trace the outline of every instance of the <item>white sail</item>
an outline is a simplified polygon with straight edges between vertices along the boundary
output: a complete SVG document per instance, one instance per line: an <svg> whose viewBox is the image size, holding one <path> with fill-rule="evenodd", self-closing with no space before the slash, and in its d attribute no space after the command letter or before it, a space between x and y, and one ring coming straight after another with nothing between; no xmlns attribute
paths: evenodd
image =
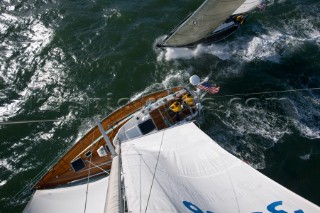
<svg viewBox="0 0 320 213"><path fill-rule="evenodd" d="M224 150L192 123L190 123L126 142L122 144L122 161L128 208L129 212L204 212L225 213L280 212L301 213L320 212L320 208L303 198L285 188L262 174Z"/></svg>
<svg viewBox="0 0 320 213"><path fill-rule="evenodd" d="M264 2L264 0L246 0L233 14L233 15L237 14L241 14L249 12L254 9L258 7L258 6L263 4Z"/></svg>
<svg viewBox="0 0 320 213"><path fill-rule="evenodd" d="M246 1L244 0L206 0L196 11L179 26L175 30L161 45L166 46L183 46L187 45L192 44L204 38L211 32L217 28L236 10Z"/></svg>
<svg viewBox="0 0 320 213"><path fill-rule="evenodd" d="M87 193L87 184L83 184L69 187L57 188L55 189L37 190L23 212L26 213L77 213L81 212L92 213L104 212L106 198L108 185L108 177L106 177L101 179L94 182L89 183Z"/></svg>

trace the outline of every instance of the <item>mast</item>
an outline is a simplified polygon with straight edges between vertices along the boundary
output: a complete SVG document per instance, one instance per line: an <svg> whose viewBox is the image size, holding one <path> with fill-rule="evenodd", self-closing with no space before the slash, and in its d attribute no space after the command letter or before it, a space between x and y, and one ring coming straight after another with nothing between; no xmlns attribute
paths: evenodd
<svg viewBox="0 0 320 213"><path fill-rule="evenodd" d="M109 177L109 181L108 186L106 200L105 204L104 213L122 213L123 211L122 199L121 190L121 167L120 158L118 154L120 153L120 145L119 143L116 147L117 150L115 151L99 120L98 118L95 118L95 121L109 149L112 154L113 158L112 161L112 165Z"/></svg>
<svg viewBox="0 0 320 213"><path fill-rule="evenodd" d="M98 118L95 118L95 121L97 125L98 126L101 133L109 149L112 154L112 156L116 156L117 155L114 149L114 148L105 132L105 131L102 126Z"/></svg>
<svg viewBox="0 0 320 213"><path fill-rule="evenodd" d="M105 205L104 213L122 213L124 208L123 206L123 202L121 190L121 163L120 156L118 155L113 158L111 170L109 177L109 180L107 194ZM118 144L116 148L117 153L121 152Z"/></svg>

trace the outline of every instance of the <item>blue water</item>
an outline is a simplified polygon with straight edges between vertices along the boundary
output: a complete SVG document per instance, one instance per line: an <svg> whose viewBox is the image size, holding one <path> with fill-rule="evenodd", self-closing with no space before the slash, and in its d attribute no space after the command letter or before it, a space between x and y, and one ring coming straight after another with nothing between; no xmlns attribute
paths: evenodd
<svg viewBox="0 0 320 213"><path fill-rule="evenodd" d="M252 13L246 24L236 33L222 42L208 46L198 46L193 49L168 49L164 51L155 48L155 44L162 39L178 22L200 5L202 1L162 1L158 0L146 1L87 1L1 0L0 6L0 121L13 121L43 119L59 119L55 122L8 125L0 125L0 212L21 212L25 205L22 201L15 205L10 205L10 199L57 156L94 125L93 117L103 117L128 101L150 92L179 85L188 85L188 78L194 73L222 87L218 95L206 95L201 98L205 108L203 115L199 120L202 129L223 147L284 186L320 206L320 90L258 95L221 97L232 94L320 87L320 2L316 0L272 0L265 11Z"/></svg>

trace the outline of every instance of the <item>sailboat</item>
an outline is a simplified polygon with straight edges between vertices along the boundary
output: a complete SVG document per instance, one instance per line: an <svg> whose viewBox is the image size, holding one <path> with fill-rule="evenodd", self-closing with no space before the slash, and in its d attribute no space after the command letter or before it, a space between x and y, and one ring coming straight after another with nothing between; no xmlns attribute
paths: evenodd
<svg viewBox="0 0 320 213"><path fill-rule="evenodd" d="M75 213L84 212L88 213L157 212L201 212L230 213L239 212L243 213L254 212L292 212L297 213L320 212L319 207L287 189L265 176L223 149L197 126L195 120L202 108L201 104L191 91L182 87L176 87L142 97L118 109L102 120L96 119L97 126L94 127L55 163L33 186L35 192L23 212L42 213Z"/></svg>
<svg viewBox="0 0 320 213"><path fill-rule="evenodd" d="M264 1L262 0L206 0L196 11L188 16L176 27L166 37L161 43L156 46L161 48L168 47L189 47L194 46L200 43L210 43L217 42L229 36L234 32L246 21L247 13L258 7L264 7Z"/></svg>

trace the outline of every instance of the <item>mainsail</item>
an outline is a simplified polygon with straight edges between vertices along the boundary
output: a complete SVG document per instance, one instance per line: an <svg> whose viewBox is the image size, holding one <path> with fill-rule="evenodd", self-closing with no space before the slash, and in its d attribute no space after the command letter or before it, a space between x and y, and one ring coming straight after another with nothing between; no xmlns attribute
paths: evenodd
<svg viewBox="0 0 320 213"><path fill-rule="evenodd" d="M192 123L188 123L153 134L126 142L122 144L122 159L124 180L128 207L128 212L213 212L217 213L280 212L304 213L311 212L320 212L320 208L303 198L285 188L262 174L223 149Z"/></svg>
<svg viewBox="0 0 320 213"><path fill-rule="evenodd" d="M173 31L164 41L160 46L171 46L175 47L191 45L200 40L204 38L211 32L217 28L246 1L244 0L206 0L195 12Z"/></svg>

